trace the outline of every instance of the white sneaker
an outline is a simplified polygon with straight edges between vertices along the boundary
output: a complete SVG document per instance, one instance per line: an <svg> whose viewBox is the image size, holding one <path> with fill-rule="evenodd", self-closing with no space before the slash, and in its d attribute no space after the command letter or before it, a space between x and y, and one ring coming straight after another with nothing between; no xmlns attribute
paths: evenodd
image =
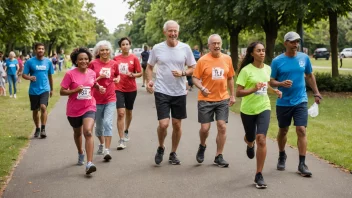
<svg viewBox="0 0 352 198"><path fill-rule="evenodd" d="M125 141L122 139L119 140L119 146L118 144L117 150L122 150L126 148Z"/></svg>
<svg viewBox="0 0 352 198"><path fill-rule="evenodd" d="M85 153L83 152L82 154L78 153L78 160L77 165L80 165L78 166L84 165L84 163Z"/></svg>
<svg viewBox="0 0 352 198"><path fill-rule="evenodd" d="M91 174L91 173L96 171L96 167L95 166L92 162L88 162L86 166L86 173L87 175Z"/></svg>
<svg viewBox="0 0 352 198"><path fill-rule="evenodd" d="M11 95L8 97L12 98L14 96Z"/></svg>
<svg viewBox="0 0 352 198"><path fill-rule="evenodd" d="M15 93L13 97L16 98L17 98L16 94Z"/></svg>
<svg viewBox="0 0 352 198"><path fill-rule="evenodd" d="M105 149L104 156L104 160L106 161L110 161L112 158L110 154L110 150L109 149Z"/></svg>
<svg viewBox="0 0 352 198"><path fill-rule="evenodd" d="M97 152L98 155L103 155L104 153L104 145L102 144L100 144Z"/></svg>
<svg viewBox="0 0 352 198"><path fill-rule="evenodd" d="M127 134L125 130L124 137L124 141L127 142L130 140L128 132Z"/></svg>

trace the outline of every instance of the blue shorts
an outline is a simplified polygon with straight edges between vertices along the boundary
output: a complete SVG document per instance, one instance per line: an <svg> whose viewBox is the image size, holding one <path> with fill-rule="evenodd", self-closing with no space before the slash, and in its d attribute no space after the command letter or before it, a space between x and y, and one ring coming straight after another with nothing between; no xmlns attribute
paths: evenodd
<svg viewBox="0 0 352 198"><path fill-rule="evenodd" d="M279 128L285 128L290 126L292 118L293 118L295 127L296 126L307 126L308 116L307 102L303 102L295 106L276 106L276 111L278 122Z"/></svg>

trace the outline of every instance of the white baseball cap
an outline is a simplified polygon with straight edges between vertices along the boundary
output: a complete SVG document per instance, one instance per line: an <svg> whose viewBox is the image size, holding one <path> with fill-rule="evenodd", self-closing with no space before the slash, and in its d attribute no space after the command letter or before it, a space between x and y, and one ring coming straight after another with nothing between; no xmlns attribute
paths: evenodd
<svg viewBox="0 0 352 198"><path fill-rule="evenodd" d="M291 31L291 32L286 33L284 37L284 41L290 41L299 40L301 39L300 35L295 32Z"/></svg>

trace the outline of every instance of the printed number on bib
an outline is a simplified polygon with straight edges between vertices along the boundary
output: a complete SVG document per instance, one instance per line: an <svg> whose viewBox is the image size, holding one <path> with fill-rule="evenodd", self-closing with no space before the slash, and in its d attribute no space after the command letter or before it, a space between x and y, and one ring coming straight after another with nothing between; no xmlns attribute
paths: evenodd
<svg viewBox="0 0 352 198"><path fill-rule="evenodd" d="M256 95L267 95L267 92L268 86L267 82L264 82L264 86L262 88L255 92Z"/></svg>
<svg viewBox="0 0 352 198"><path fill-rule="evenodd" d="M223 69L219 67L216 67L212 69L212 80L217 80L224 79L224 69Z"/></svg>
<svg viewBox="0 0 352 198"><path fill-rule="evenodd" d="M83 87L83 90L82 91L78 93L77 98L79 100L84 100L91 99L91 87Z"/></svg>
<svg viewBox="0 0 352 198"><path fill-rule="evenodd" d="M119 66L119 73L121 74L125 74L125 76L128 72L128 63L120 63Z"/></svg>
<svg viewBox="0 0 352 198"><path fill-rule="evenodd" d="M111 72L111 68L102 68L100 71L100 75L103 74L107 75L106 76L106 78L110 78Z"/></svg>

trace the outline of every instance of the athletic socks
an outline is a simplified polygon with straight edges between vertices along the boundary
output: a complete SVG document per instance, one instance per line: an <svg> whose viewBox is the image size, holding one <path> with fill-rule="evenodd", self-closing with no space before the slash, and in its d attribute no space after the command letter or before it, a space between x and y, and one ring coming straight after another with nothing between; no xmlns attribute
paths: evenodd
<svg viewBox="0 0 352 198"><path fill-rule="evenodd" d="M282 157L286 155L285 151L281 151L278 153L280 154L278 155Z"/></svg>
<svg viewBox="0 0 352 198"><path fill-rule="evenodd" d="M299 161L300 165L301 163L305 164L305 156L299 155Z"/></svg>
<svg viewBox="0 0 352 198"><path fill-rule="evenodd" d="M41 130L45 129L45 125L41 125Z"/></svg>

